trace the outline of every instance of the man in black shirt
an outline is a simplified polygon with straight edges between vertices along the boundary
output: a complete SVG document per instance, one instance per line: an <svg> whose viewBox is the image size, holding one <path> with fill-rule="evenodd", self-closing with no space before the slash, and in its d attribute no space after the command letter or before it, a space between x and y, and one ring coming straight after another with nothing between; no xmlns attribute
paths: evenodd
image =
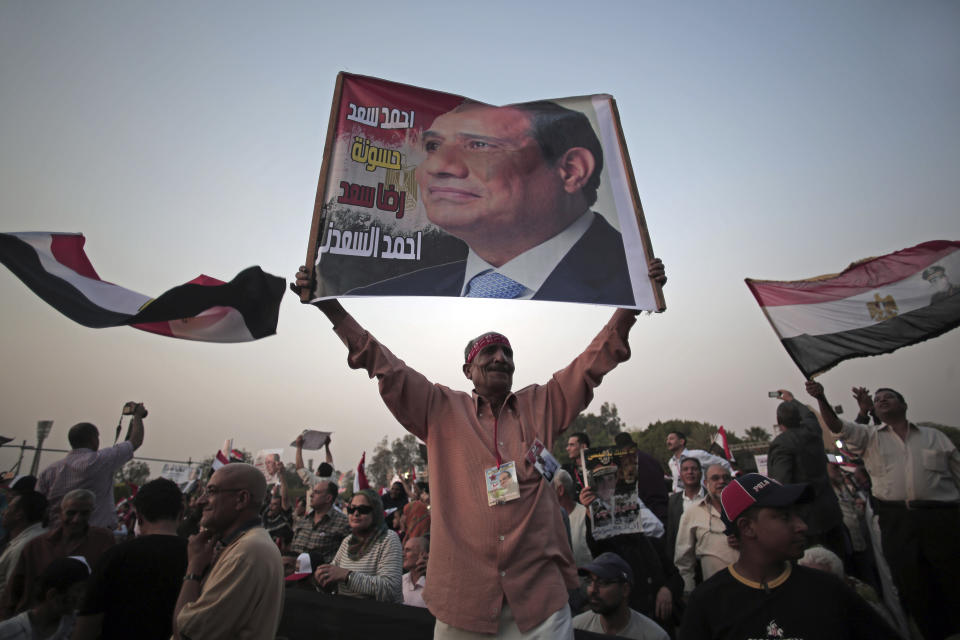
<svg viewBox="0 0 960 640"><path fill-rule="evenodd" d="M115 639L168 640L172 633L172 615L187 564L186 540L177 536L176 531L182 507L182 495L177 485L168 479L161 478L145 483L133 500L140 524L140 536L109 549L96 565L78 615L74 640Z"/></svg>
<svg viewBox="0 0 960 640"><path fill-rule="evenodd" d="M729 535L734 535L739 542L740 558L701 585L691 595L679 636L679 640L743 640L759 638L789 638L799 640L893 640L900 637L869 605L833 575L790 564L802 555L806 540L806 525L796 512L795 504L809 502L813 497L809 486L804 484L783 485L760 474L748 474L730 483L722 492L723 517Z"/></svg>

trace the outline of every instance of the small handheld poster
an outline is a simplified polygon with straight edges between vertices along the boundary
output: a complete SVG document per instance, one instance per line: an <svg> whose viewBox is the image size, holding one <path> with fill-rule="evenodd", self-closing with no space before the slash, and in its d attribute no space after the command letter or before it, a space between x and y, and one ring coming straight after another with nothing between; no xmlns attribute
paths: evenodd
<svg viewBox="0 0 960 640"><path fill-rule="evenodd" d="M545 447L541 441L537 437L525 456L528 462L533 465L538 472L550 483L560 466L557 460Z"/></svg>
<svg viewBox="0 0 960 640"><path fill-rule="evenodd" d="M489 507L500 504L520 498L519 485L517 479L515 461L507 461L498 467L494 466L485 470L484 474Z"/></svg>

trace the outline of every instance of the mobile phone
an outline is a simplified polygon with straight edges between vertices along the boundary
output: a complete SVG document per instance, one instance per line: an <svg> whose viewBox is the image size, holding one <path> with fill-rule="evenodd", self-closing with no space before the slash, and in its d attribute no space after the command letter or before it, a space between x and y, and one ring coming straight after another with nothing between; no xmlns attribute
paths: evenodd
<svg viewBox="0 0 960 640"><path fill-rule="evenodd" d="M781 392L779 391L772 391L768 392L768 397L771 398L781 398L782 396Z"/></svg>

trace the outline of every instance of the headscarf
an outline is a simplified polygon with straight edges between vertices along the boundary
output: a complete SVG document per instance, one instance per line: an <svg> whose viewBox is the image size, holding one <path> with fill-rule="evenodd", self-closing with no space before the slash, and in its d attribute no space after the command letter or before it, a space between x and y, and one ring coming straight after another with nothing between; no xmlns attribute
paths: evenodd
<svg viewBox="0 0 960 640"><path fill-rule="evenodd" d="M352 533L347 537L347 554L349 559L355 561L363 557L370 547L387 533L387 528L381 498L373 489L363 489L353 495L363 495L372 509L372 521L369 534L366 539L362 540Z"/></svg>
<svg viewBox="0 0 960 640"><path fill-rule="evenodd" d="M409 503L404 507L404 511L406 526L406 539L425 536L429 534L430 528L430 513L426 504L418 500Z"/></svg>

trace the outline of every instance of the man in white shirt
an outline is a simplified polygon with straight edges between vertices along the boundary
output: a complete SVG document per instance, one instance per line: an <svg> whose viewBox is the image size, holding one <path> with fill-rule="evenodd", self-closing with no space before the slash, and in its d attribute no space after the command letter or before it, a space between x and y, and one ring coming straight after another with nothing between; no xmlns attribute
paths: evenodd
<svg viewBox="0 0 960 640"><path fill-rule="evenodd" d="M429 540L424 537L407 538L403 546L403 562L402 591L404 604L409 606L426 607L422 595L425 584L425 576L429 550Z"/></svg>
<svg viewBox="0 0 960 640"><path fill-rule="evenodd" d="M666 525L666 539L668 552L672 558L675 550L680 520L684 512L692 505L697 503L703 499L706 493L702 484L702 470L699 460L695 458L686 458L681 461L681 477L683 484L683 490L671 495L668 500L668 519Z"/></svg>
<svg viewBox="0 0 960 640"><path fill-rule="evenodd" d="M873 410L882 423L878 426L858 424L841 420L828 402L821 384L809 380L806 384L807 392L817 400L824 424L843 440L851 452L862 457L872 480L872 494L877 499L882 548L902 598L926 638L943 638L960 631L960 584L956 578L960 573L960 557L956 550L956 537L960 529L960 453L943 431L913 424L906 418L907 404L902 394L890 388L878 388L872 400L863 387L853 389L862 416Z"/></svg>
<svg viewBox="0 0 960 640"><path fill-rule="evenodd" d="M722 509L720 498L723 490L732 480L730 473L721 465L711 465L707 467L706 480L707 496L688 508L681 517L676 542L674 561L684 581L684 593L689 595L695 587L695 564L699 563L704 581L737 560L739 552L729 546L726 532L726 526L721 517Z"/></svg>
<svg viewBox="0 0 960 640"><path fill-rule="evenodd" d="M683 490L683 486L680 474L680 462L685 458L697 458L700 462L703 469L712 464L719 464L725 467L728 472L733 473L732 468L727 460L703 450L686 448L687 436L681 432L673 431L667 435L666 444L671 454L668 464L673 478L672 487L674 492Z"/></svg>
<svg viewBox="0 0 960 640"><path fill-rule="evenodd" d="M50 528L56 527L60 516L60 502L65 495L75 489L89 489L96 495L96 504L89 520L89 525L114 529L118 523L113 493L113 479L115 472L133 457L134 451L142 445L144 438L143 418L148 414L143 404L127 402L123 410L132 414L127 440L105 449L100 450L100 436L96 426L89 423L78 423L69 430L68 439L72 449L66 457L50 465L40 475L35 489L47 497Z"/></svg>

